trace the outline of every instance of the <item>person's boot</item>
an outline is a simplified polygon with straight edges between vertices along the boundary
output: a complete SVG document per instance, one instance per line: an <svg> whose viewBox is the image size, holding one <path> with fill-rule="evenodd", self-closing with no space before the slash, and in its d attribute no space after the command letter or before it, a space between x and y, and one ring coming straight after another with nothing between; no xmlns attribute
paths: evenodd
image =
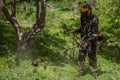
<svg viewBox="0 0 120 80"><path fill-rule="evenodd" d="M90 69L93 77L96 78L98 76L97 69L96 65L94 66L90 66Z"/></svg>

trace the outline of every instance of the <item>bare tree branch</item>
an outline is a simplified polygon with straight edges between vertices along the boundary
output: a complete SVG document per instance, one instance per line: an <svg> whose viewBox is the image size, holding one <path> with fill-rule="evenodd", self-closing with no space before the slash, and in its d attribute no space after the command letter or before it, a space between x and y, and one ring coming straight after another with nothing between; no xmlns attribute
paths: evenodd
<svg viewBox="0 0 120 80"><path fill-rule="evenodd" d="M46 11L47 0L34 0L36 1L36 21L31 30L29 31L27 36L25 37L23 37L23 32L22 34L21 28L16 18L16 0L12 0L11 9L12 14L10 16L10 14L6 6L7 5L5 5L3 0L0 0L0 8L3 13L8 21L12 24L17 34L18 40L17 56L18 57L22 57L24 55L25 51L28 46L28 42L29 43L31 39L33 39L38 32L41 31L44 26L45 21ZM41 1L41 8L38 6L40 5L39 2Z"/></svg>
<svg viewBox="0 0 120 80"><path fill-rule="evenodd" d="M12 22L11 16L10 15L4 3L3 4L3 0L0 0L0 7L6 18L11 22Z"/></svg>
<svg viewBox="0 0 120 80"><path fill-rule="evenodd" d="M39 0L35 0L36 4L36 22L39 17Z"/></svg>
<svg viewBox="0 0 120 80"><path fill-rule="evenodd" d="M11 17L9 12L8 11L8 10L5 5L3 1L4 0L0 0L0 7L7 20L10 21L10 22L13 26L16 31L18 38L18 40L22 40L23 33L22 35L22 33L19 25L15 17Z"/></svg>
<svg viewBox="0 0 120 80"><path fill-rule="evenodd" d="M27 39L27 41L29 41L33 38L34 38L37 33L41 30L42 30L42 29L44 26L45 21L46 11L47 0L41 0L41 11L39 15L40 15L40 16L37 20L35 24L34 24L32 28L28 34Z"/></svg>
<svg viewBox="0 0 120 80"><path fill-rule="evenodd" d="M42 20L44 22L45 21L46 11L47 0L41 0L41 7L40 20Z"/></svg>
<svg viewBox="0 0 120 80"><path fill-rule="evenodd" d="M89 4L94 7L95 7L95 4L96 0L88 0Z"/></svg>
<svg viewBox="0 0 120 80"><path fill-rule="evenodd" d="M16 17L16 0L12 0L11 8L12 14L11 16L14 17Z"/></svg>

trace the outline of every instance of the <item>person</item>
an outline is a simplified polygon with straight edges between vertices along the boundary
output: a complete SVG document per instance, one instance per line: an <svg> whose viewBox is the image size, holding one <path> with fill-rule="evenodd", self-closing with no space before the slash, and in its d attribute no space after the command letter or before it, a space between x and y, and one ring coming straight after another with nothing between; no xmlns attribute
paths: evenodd
<svg viewBox="0 0 120 80"><path fill-rule="evenodd" d="M97 45L96 42L97 44L98 29L98 18L94 15L92 13L92 7L88 4L83 5L85 6L80 7L81 19L81 27L79 29L75 30L71 30L71 33L80 33L81 35L81 40L82 38L81 43L83 45L80 45L78 58L79 62L79 72L78 76L80 76L84 75L84 67L86 54L88 55L89 59L90 69L92 73L93 77L97 77L98 73L97 75L97 65L96 50Z"/></svg>

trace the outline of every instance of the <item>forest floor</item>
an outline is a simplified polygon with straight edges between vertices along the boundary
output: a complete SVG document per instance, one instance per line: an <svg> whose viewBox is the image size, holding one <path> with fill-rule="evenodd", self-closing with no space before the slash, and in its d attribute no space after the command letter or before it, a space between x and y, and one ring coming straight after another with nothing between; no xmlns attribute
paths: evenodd
<svg viewBox="0 0 120 80"><path fill-rule="evenodd" d="M61 63L58 63L56 60L53 64L53 62L41 61L39 62L38 67L34 67L32 64L32 61L28 59L24 59L20 61L20 63L17 62L17 65L16 62L14 59L14 57L4 58L0 58L0 80L120 80L120 64L118 64L109 60L106 59L100 55L97 55L98 65L98 70L99 76L97 78L93 78L89 69L89 65L88 56L85 63L85 75L81 77L77 77L78 71L78 65L75 64L70 61L69 60L65 63L61 61Z"/></svg>

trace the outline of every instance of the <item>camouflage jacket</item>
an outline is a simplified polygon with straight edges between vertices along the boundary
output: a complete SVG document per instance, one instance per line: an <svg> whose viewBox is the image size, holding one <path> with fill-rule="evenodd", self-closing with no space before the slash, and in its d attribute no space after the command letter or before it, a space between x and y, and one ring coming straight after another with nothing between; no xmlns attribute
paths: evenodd
<svg viewBox="0 0 120 80"><path fill-rule="evenodd" d="M92 15L90 17L86 18L82 18L81 21L81 27L75 31L78 33L81 33L81 37L85 37L92 38L96 37L98 33L98 20L96 16Z"/></svg>

